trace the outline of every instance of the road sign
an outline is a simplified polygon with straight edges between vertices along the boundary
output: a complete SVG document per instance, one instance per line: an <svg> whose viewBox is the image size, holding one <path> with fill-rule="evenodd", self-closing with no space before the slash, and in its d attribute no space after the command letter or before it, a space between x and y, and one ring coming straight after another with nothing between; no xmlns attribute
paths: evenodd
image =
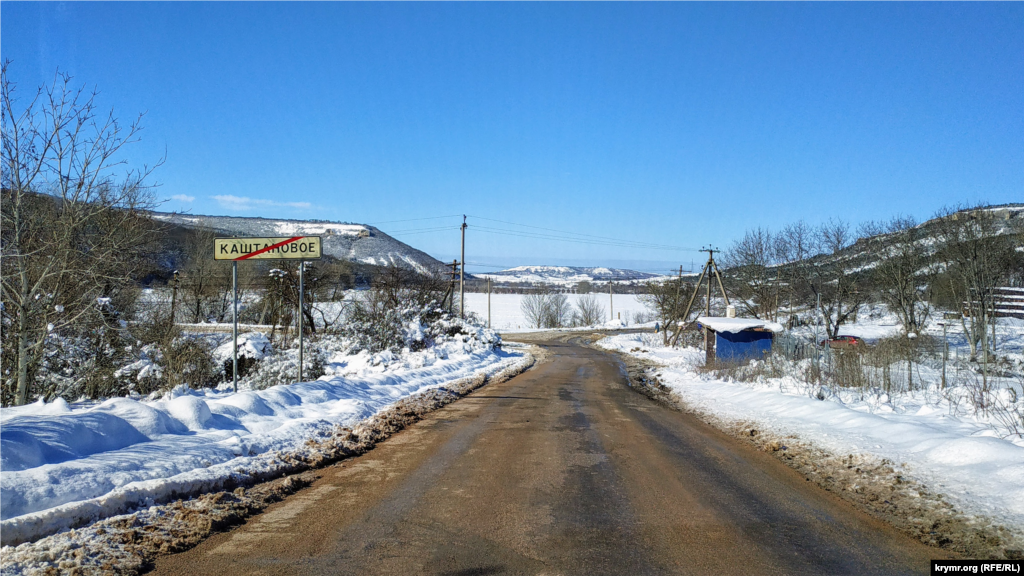
<svg viewBox="0 0 1024 576"><path fill-rule="evenodd" d="M281 259L317 260L321 258L322 253L320 236L297 236L289 238L285 237L277 238L216 238L214 249L216 260Z"/></svg>
<svg viewBox="0 0 1024 576"><path fill-rule="evenodd" d="M247 260L278 259L316 260L321 259L322 251L320 236L296 236L289 238L215 238L214 252L216 260L232 260L233 324L232 382L234 390L237 391L237 321L238 315L237 276L237 262ZM302 380L303 356L303 322L304 264L300 261L299 270L300 285L299 292L299 380Z"/></svg>

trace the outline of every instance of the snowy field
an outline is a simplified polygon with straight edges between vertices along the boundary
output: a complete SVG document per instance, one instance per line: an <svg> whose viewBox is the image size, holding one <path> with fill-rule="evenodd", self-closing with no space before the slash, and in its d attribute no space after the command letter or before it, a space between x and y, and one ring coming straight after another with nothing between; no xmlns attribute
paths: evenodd
<svg viewBox="0 0 1024 576"><path fill-rule="evenodd" d="M162 396L119 398L68 403L63 400L4 409L0 415L3 431L0 458L0 507L3 544L22 541L138 507L218 488L229 481L271 476L282 464L280 456L300 447L308 440L329 436L336 426L353 424L412 394L482 373L493 374L522 360L522 354L491 349L489 331L481 330L479 334L458 338L418 352L366 354L330 357L325 364L326 375L317 380L233 393L229 384L199 392L182 386Z"/></svg>
<svg viewBox="0 0 1024 576"><path fill-rule="evenodd" d="M513 332L519 330L532 329L528 324L521 310L521 304L524 294L491 294L491 312L492 328L501 332ZM635 326L636 314L647 314L648 310L637 299L637 294L614 294L612 302L616 319L621 318L625 326ZM487 319L487 293L466 293L466 311L477 314L485 323ZM603 309L606 317L608 317L610 303L608 294L594 293ZM570 304L574 306L580 295L574 294L567 294Z"/></svg>
<svg viewBox="0 0 1024 576"><path fill-rule="evenodd" d="M727 424L747 423L780 436L794 435L800 440L835 454L850 454L894 462L908 475L943 495L969 514L979 514L1024 530L1024 439L991 414L965 410L951 402L958 390L939 390L939 372L922 366L923 388L891 396L876 390L842 390L827 395L823 402L815 387L798 379L795 372L778 378L760 377L751 382L721 380L697 369L703 364L703 352L695 348L675 349L661 347L661 339L652 334L628 334L601 339L599 346L629 354L661 366L653 371L656 377L680 397L684 403ZM1024 347L1024 323L1006 318L998 327L999 353L1019 363ZM1024 405L1023 376L1013 375L997 379L995 397L1020 408ZM899 331L884 318L865 316L860 323L842 332L876 339ZM955 344L963 335L949 334ZM931 326L928 331L942 333L940 327Z"/></svg>

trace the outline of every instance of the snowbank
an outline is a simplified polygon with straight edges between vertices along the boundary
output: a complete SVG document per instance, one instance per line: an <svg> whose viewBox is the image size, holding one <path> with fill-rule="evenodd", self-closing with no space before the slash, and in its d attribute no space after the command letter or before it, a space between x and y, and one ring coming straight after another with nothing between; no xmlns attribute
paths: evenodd
<svg viewBox="0 0 1024 576"><path fill-rule="evenodd" d="M662 347L650 335L629 334L606 338L597 343L602 347L627 353L661 365L656 371L658 379L696 410L710 414L727 422L753 422L761 429L781 435L794 435L836 454L866 455L895 462L909 475L949 497L964 511L997 519L1011 526L1024 529L1024 447L997 437L992 428L978 419L953 417L938 404L923 398L908 397L898 407L866 396L861 400L850 398L822 401L809 395L791 376L755 383L740 383L709 379L694 370L703 355L694 348L680 350Z"/></svg>
<svg viewBox="0 0 1024 576"><path fill-rule="evenodd" d="M119 398L73 406L61 400L4 410L0 414L0 471L1 538L4 544L24 541L153 502L220 487L240 476L258 477L276 468L278 456L328 434L338 425L348 425L372 415L401 398L462 378L500 371L520 359L523 355L462 343L451 344L390 358L335 359L320 380L232 394L229 389L198 391L180 388L160 399Z"/></svg>

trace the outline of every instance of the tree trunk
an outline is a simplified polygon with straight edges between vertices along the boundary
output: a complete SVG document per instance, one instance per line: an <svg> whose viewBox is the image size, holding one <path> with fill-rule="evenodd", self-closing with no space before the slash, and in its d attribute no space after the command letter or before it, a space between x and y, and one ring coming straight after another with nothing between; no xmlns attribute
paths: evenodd
<svg viewBox="0 0 1024 576"><path fill-rule="evenodd" d="M24 317L24 310L19 318L18 354L17 359L17 386L16 405L23 405L27 403L28 395L28 360L29 352L28 331Z"/></svg>

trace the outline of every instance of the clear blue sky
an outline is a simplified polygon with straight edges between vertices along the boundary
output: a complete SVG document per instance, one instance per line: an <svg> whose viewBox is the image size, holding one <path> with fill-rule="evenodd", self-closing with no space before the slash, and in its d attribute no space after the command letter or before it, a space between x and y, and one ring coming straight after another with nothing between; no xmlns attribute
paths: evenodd
<svg viewBox="0 0 1024 576"><path fill-rule="evenodd" d="M465 213L471 215L467 260L495 264L627 264L656 271L701 257L693 252L595 245L494 234L481 228L516 229L483 218L678 247L727 246L748 228L840 217L855 223L902 213L926 219L944 204L1024 202L1024 4L524 3L1 3L0 51L23 95L51 78L57 67L101 91L100 102L124 119L146 110L144 141L129 151L133 162L151 162L166 153L166 163L155 175L160 197L169 200L163 208L195 213L326 219L373 223ZM380 228L437 257L449 259L458 252L458 218L378 224ZM447 230L396 233L440 226Z"/></svg>

